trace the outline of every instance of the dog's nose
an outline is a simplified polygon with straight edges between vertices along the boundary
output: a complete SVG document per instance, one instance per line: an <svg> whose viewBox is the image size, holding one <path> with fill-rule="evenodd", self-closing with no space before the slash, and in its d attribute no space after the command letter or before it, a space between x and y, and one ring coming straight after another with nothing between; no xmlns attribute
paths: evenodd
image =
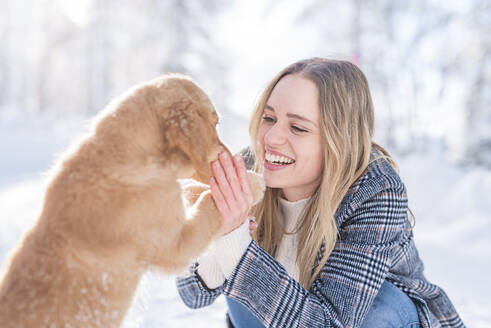
<svg viewBox="0 0 491 328"><path fill-rule="evenodd" d="M214 153L213 154L214 159L213 157L211 160L212 161L218 160L218 157L221 152L226 151L229 155L231 157L233 156L229 148L226 146L221 142L220 141L216 148Z"/></svg>

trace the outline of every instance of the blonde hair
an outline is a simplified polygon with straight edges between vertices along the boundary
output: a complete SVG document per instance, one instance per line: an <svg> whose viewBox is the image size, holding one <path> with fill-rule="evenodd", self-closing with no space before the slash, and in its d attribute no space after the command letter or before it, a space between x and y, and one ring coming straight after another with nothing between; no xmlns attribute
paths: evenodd
<svg viewBox="0 0 491 328"><path fill-rule="evenodd" d="M335 217L336 211L351 185L360 177L371 162L379 158L384 158L398 171L397 166L387 151L372 141L374 125L374 109L367 81L362 71L355 65L349 62L319 58L311 58L291 64L276 75L263 92L253 112L249 128L255 160L254 171L263 172L263 152L257 138L259 127L262 121L265 105L277 83L286 75L297 74L314 82L319 92L320 124L325 144L323 156L323 175L319 185L305 207L299 224L295 230L299 236L296 260L300 270L299 281L304 288L309 289L318 274L325 264L335 245L338 235ZM281 190L267 187L263 200L252 209L259 226L252 236L266 250L273 255L285 232L279 215L279 199ZM325 249L319 264L315 267L317 255L324 242ZM380 152L378 158L371 158L372 146Z"/></svg>

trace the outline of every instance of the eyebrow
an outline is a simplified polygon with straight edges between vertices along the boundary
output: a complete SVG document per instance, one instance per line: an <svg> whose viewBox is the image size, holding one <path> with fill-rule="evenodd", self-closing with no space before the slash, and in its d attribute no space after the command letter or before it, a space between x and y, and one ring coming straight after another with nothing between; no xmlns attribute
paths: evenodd
<svg viewBox="0 0 491 328"><path fill-rule="evenodd" d="M309 119L303 116L297 114L291 113L287 113L287 117L294 118L311 123L312 124L315 126L316 126L316 123ZM274 112L274 108L267 104L266 103L265 109L269 109Z"/></svg>

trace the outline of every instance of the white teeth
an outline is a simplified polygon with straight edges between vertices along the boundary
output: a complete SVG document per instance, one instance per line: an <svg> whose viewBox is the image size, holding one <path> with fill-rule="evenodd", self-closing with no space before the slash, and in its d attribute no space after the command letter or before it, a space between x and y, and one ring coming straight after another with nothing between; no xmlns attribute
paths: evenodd
<svg viewBox="0 0 491 328"><path fill-rule="evenodd" d="M269 162L277 162L286 164L290 164L294 162L294 160L287 158L283 156L274 155L269 153L266 153L266 160Z"/></svg>

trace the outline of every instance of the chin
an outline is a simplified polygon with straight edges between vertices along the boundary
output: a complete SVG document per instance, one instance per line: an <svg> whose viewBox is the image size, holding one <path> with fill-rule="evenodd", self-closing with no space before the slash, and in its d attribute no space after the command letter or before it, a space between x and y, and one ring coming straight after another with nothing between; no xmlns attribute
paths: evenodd
<svg viewBox="0 0 491 328"><path fill-rule="evenodd" d="M280 181L277 181L277 179L271 177L267 177L269 176L265 174L264 177L265 185L270 188L282 188L284 187Z"/></svg>

